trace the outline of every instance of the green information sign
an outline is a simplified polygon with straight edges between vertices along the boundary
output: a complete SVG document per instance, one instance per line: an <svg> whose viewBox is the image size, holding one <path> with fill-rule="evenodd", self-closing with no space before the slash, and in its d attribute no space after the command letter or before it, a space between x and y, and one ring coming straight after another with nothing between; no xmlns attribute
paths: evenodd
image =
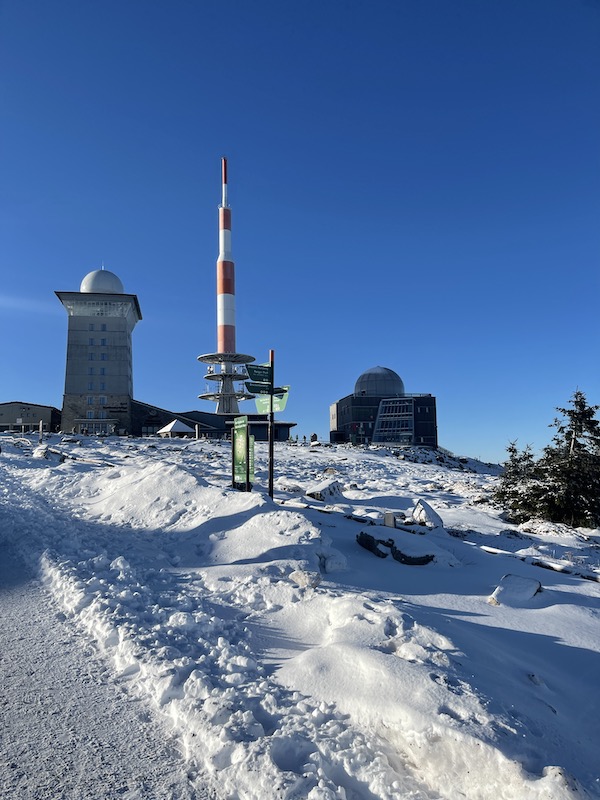
<svg viewBox="0 0 600 800"><path fill-rule="evenodd" d="M250 381L246 381L245 385L248 391L253 394L270 394L271 388L270 383L259 383Z"/></svg>
<svg viewBox="0 0 600 800"><path fill-rule="evenodd" d="M251 381L263 382L271 384L273 372L270 365L254 365L250 364L246 366L249 377Z"/></svg>
<svg viewBox="0 0 600 800"><path fill-rule="evenodd" d="M271 389L270 384L258 383L248 381L244 383L249 392L256 394L271 394ZM272 393L274 396L283 396L287 391L286 387L274 387Z"/></svg>
<svg viewBox="0 0 600 800"><path fill-rule="evenodd" d="M244 415L234 418L232 447L233 449L233 480L234 484L241 484L252 483L255 481L254 436L248 434L248 417Z"/></svg>
<svg viewBox="0 0 600 800"><path fill-rule="evenodd" d="M286 406L289 393L289 386L285 387L281 387L282 394L276 395L273 398L273 412L275 413L283 411ZM270 396L261 395L261 396L255 398L255 402L257 413L262 414L266 414L270 413Z"/></svg>
<svg viewBox="0 0 600 800"><path fill-rule="evenodd" d="M249 470L249 480L251 483L255 483L255 454L254 450L255 438L252 434L248 438L248 448Z"/></svg>

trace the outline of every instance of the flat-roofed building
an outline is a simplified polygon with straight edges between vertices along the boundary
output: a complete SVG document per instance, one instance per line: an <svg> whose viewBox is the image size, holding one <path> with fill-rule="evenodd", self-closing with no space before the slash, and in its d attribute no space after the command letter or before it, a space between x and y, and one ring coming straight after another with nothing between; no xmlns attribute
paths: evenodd
<svg viewBox="0 0 600 800"><path fill-rule="evenodd" d="M39 430L40 421L44 432L56 432L60 427L61 413L59 409L52 406L43 405L18 401L0 402L0 432L8 432L23 433Z"/></svg>
<svg viewBox="0 0 600 800"><path fill-rule="evenodd" d="M142 317L137 295L125 293L120 279L112 272L102 269L90 272L82 280L79 292L55 292L68 314L67 352L65 380L61 423L63 431L82 433L132 433L131 401L133 397L132 330Z"/></svg>

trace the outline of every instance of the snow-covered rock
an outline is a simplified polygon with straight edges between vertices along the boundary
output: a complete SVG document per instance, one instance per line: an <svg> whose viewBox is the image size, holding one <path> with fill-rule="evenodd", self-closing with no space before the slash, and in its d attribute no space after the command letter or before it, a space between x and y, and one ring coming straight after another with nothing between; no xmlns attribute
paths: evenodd
<svg viewBox="0 0 600 800"><path fill-rule="evenodd" d="M443 523L441 518L426 501L422 499L418 499L412 512L412 517L415 522L433 528L443 527Z"/></svg>
<svg viewBox="0 0 600 800"><path fill-rule="evenodd" d="M519 607L526 603L542 591L542 584L537 580L512 574L508 574L503 576L498 586L487 601L494 606L504 605Z"/></svg>

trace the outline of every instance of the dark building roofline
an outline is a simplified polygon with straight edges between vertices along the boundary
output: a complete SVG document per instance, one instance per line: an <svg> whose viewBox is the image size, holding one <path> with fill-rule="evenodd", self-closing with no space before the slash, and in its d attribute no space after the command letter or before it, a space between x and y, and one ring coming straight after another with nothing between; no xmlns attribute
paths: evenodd
<svg viewBox="0 0 600 800"><path fill-rule="evenodd" d="M183 422L190 423L193 425L200 424L212 430L219 430L215 426L210 424L210 421L203 418L214 416L206 412L188 412L191 414L203 414L201 419L191 416L187 413L181 413L162 408L155 405L146 403L138 400L132 399L131 403L144 407L150 411L154 410L163 414L176 418Z"/></svg>
<svg viewBox="0 0 600 800"><path fill-rule="evenodd" d="M16 400L11 401L0 402L0 406L9 405L18 405L42 408L50 409L56 411L60 413L60 409L50 405Z"/></svg>

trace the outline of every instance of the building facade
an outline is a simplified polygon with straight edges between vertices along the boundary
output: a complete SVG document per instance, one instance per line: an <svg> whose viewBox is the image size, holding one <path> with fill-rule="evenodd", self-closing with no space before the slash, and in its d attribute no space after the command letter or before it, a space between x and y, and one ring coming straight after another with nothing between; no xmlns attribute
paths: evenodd
<svg viewBox="0 0 600 800"><path fill-rule="evenodd" d="M84 277L79 292L55 292L68 314L67 353L61 427L63 431L81 433L132 433L133 370L131 333L142 316L137 296L125 293L120 279L113 273L103 269L91 272Z"/></svg>
<svg viewBox="0 0 600 800"><path fill-rule="evenodd" d="M60 430L61 414L60 410L55 407L17 401L0 403L0 432L26 433L32 431L38 431L41 422L43 432L54 432Z"/></svg>
<svg viewBox="0 0 600 800"><path fill-rule="evenodd" d="M438 446L437 433L436 398L429 394L406 393L403 382L394 371L384 367L374 367L359 376L353 393L330 405L330 439L331 443L348 442L357 444L380 443L395 444L399 446L420 445L434 448Z"/></svg>

